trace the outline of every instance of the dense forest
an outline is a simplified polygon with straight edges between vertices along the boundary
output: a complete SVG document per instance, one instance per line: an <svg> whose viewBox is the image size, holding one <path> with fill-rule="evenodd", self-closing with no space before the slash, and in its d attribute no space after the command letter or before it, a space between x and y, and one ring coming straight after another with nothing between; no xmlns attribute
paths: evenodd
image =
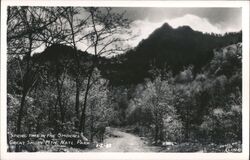
<svg viewBox="0 0 250 160"><path fill-rule="evenodd" d="M141 137L148 146L157 146L160 152L193 152L202 150L206 152L225 152L232 148L236 152L241 152L242 132L242 32L219 34L210 34L192 30L189 26L173 28L166 23L158 28L134 48L123 48L123 42L130 38L122 38L121 34L130 35L130 20L125 18L124 13L113 12L112 8L50 7L8 7L7 32L8 52L7 73L7 126L9 151L65 151L62 147L71 148L72 151L88 151L95 147L109 137L118 137L111 133L112 127ZM49 145L43 141L58 141L63 139L73 143ZM85 51L78 48L79 43L87 46ZM79 135L78 137L68 138L59 135ZM37 53L36 49L45 46L44 51ZM14 141L24 141L25 143L12 145ZM47 135L44 137L31 137L35 135ZM77 140L89 142L79 144ZM56 135L52 140L48 135Z"/></svg>

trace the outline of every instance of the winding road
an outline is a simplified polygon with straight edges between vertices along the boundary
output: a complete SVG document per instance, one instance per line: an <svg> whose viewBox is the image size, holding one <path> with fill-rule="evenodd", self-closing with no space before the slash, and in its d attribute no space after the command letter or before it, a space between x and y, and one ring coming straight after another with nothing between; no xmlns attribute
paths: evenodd
<svg viewBox="0 0 250 160"><path fill-rule="evenodd" d="M147 145L146 142L139 137L135 135L128 133L122 131L116 128L112 128L112 137L109 137L104 140L103 145L102 145L95 149L90 151L97 152L156 152L160 149L158 147L150 146Z"/></svg>

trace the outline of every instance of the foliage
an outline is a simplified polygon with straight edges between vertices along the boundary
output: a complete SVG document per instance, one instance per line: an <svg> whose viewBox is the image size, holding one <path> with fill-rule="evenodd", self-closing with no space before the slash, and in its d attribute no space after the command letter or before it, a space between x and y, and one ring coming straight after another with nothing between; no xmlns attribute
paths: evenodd
<svg viewBox="0 0 250 160"><path fill-rule="evenodd" d="M164 140L173 141L179 140L182 136L182 123L181 123L174 107L173 106L172 98L173 96L172 87L167 80L162 80L158 76L153 82L149 81L145 83L145 85L142 90L134 101L137 101L133 105L137 106L131 114L129 118L133 118L131 123L138 123L139 127L144 126L151 132L151 136L154 140L154 143L159 143ZM143 134L142 132L138 134Z"/></svg>

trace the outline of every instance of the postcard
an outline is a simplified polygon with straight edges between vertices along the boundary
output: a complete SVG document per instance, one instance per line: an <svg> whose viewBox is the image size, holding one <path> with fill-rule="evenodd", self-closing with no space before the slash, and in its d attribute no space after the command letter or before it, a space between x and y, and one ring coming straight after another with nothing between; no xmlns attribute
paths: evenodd
<svg viewBox="0 0 250 160"><path fill-rule="evenodd" d="M249 1L84 1L74 0L50 1L44 0L10 1L4 0L1 4L1 137L1 159L114 159L248 159L249 155Z"/></svg>

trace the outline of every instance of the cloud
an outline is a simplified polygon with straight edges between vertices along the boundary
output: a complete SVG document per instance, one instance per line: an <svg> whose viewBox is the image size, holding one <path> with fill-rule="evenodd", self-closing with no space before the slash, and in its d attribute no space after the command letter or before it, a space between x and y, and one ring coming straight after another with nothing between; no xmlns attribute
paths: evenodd
<svg viewBox="0 0 250 160"><path fill-rule="evenodd" d="M133 47L137 46L139 42L143 39L147 38L155 29L160 27L163 23L167 23L173 27L174 28L176 28L180 26L186 25L190 26L193 30L200 31L206 33L212 33L223 34L227 32L239 31L241 29L229 28L223 28L221 24L214 24L210 23L208 19L199 17L195 15L189 14L184 15L184 16L171 19L164 19L163 21L159 22L152 22L146 19L144 20L136 20L132 22L131 28L134 35L137 35L137 37L127 43L132 47Z"/></svg>
<svg viewBox="0 0 250 160"><path fill-rule="evenodd" d="M201 18L197 16L189 14L182 16L175 19L169 20L169 24L174 27L177 27L182 25L186 25L190 26L193 30L196 30L209 33L213 32L214 33L221 33L221 30L217 27L213 25L205 18Z"/></svg>
<svg viewBox="0 0 250 160"><path fill-rule="evenodd" d="M134 20L131 25L132 35L133 39L129 39L128 41L125 41L118 45L124 48L127 48L136 47L142 39L146 39L154 30L160 27L163 23L167 23L173 27L174 28L176 28L180 26L186 25L190 26L193 30L200 31L206 33L212 33L223 34L226 32L231 32L238 31L241 29L239 28L231 28L230 26L226 27L222 27L226 25L221 22L216 24L212 24L207 18L202 18L198 16L191 14L186 14L180 17L165 19L161 21L155 22L153 22L147 19L143 20ZM84 51L88 48L87 52L91 53L95 53L93 47L89 47L90 43L86 40L82 40L82 41L77 43L77 48L83 51ZM116 36L120 38L127 39L130 37L126 34L123 35L113 35L112 38ZM34 52L40 52L46 47L40 47ZM117 44L113 44L108 48L112 48ZM88 32L88 28L84 31ZM99 50L101 46L99 46Z"/></svg>

